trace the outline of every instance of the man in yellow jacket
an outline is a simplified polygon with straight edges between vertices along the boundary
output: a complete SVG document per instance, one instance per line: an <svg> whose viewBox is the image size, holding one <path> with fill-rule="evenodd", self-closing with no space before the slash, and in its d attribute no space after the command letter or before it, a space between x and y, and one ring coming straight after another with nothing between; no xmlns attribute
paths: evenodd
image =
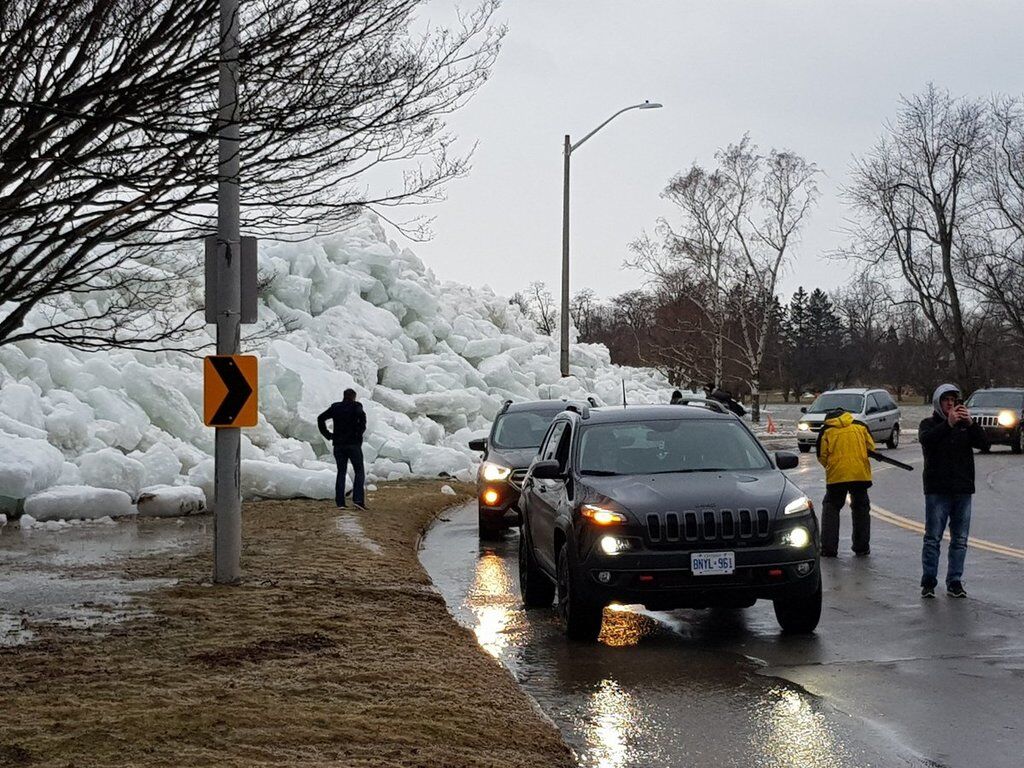
<svg viewBox="0 0 1024 768"><path fill-rule="evenodd" d="M868 492L872 478L868 453L875 445L867 428L854 420L851 414L842 409L835 409L826 413L826 419L817 440L817 459L824 466L826 475L826 492L822 506L822 557L837 557L839 541L839 516L848 494L851 500L852 524L852 550L857 555L867 555L870 551L870 503Z"/></svg>

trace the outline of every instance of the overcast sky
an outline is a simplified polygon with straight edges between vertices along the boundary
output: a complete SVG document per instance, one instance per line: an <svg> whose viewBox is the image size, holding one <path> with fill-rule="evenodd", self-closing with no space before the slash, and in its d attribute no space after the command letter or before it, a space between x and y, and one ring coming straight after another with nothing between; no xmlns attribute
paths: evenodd
<svg viewBox="0 0 1024 768"><path fill-rule="evenodd" d="M623 113L572 155L571 226L572 291L589 286L605 297L640 285L642 276L621 267L629 242L674 210L659 194L672 174L694 163L711 164L716 150L748 133L764 151L774 146L799 152L822 169L820 200L781 287L787 297L798 285L831 289L843 284L849 270L820 256L842 244L845 212L839 193L853 157L869 148L896 112L900 95L919 92L930 81L957 94L1024 93L1024 5L1016 0L873 0L869 1L789 0L506 0L498 15L509 31L489 82L449 123L465 144L478 142L471 175L450 185L447 202L432 207L434 238L411 246L441 278L490 287L506 295L539 278L556 293L560 279L563 134L578 140L618 109L647 99L664 103L664 109ZM436 0L426 11L443 20L454 0Z"/></svg>

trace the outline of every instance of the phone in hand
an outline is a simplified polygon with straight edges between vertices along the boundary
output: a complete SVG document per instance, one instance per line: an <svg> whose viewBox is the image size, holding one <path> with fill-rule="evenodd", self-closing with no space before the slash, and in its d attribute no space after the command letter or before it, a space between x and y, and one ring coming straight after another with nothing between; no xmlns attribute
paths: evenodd
<svg viewBox="0 0 1024 768"><path fill-rule="evenodd" d="M955 406L959 407L964 405L964 401L963 399L959 397L955 399Z"/></svg>

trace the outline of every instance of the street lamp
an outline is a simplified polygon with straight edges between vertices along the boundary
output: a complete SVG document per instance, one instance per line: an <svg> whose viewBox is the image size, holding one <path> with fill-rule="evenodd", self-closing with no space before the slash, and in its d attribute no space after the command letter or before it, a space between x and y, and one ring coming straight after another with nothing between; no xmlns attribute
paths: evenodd
<svg viewBox="0 0 1024 768"><path fill-rule="evenodd" d="M569 376L569 235L570 154L620 114L635 109L652 109L661 108L663 104L647 101L626 107L616 112L573 145L568 134L564 138L564 179L563 202L562 263L561 328L560 360L561 374L564 378Z"/></svg>

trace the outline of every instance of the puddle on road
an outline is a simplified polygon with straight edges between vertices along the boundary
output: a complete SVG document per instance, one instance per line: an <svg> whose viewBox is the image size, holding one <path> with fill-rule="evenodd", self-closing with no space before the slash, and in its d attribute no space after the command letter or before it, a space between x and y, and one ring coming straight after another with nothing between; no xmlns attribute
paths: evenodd
<svg viewBox="0 0 1024 768"><path fill-rule="evenodd" d="M552 610L524 610L519 600L515 534L483 547L478 541L474 515L463 510L432 529L425 540L420 560L456 618L473 631L482 647L504 664L558 726L583 768L651 768L658 766L746 765L761 768L852 768L921 765L889 744L881 744L878 733L790 683L760 674L760 664L735 652L738 638L778 635L770 610L650 612L634 607L607 608L599 643L586 646L565 641Z"/></svg>
<svg viewBox="0 0 1024 768"><path fill-rule="evenodd" d="M113 564L131 557L172 553L189 554L209 539L209 517L197 518L125 520L109 526L86 525L54 531L39 529L22 530L14 525L0 530L0 646L18 645L33 641L42 626L89 628L109 626L150 615L135 598L135 594L174 584L172 579L126 579L93 573L91 569L106 570Z"/></svg>

